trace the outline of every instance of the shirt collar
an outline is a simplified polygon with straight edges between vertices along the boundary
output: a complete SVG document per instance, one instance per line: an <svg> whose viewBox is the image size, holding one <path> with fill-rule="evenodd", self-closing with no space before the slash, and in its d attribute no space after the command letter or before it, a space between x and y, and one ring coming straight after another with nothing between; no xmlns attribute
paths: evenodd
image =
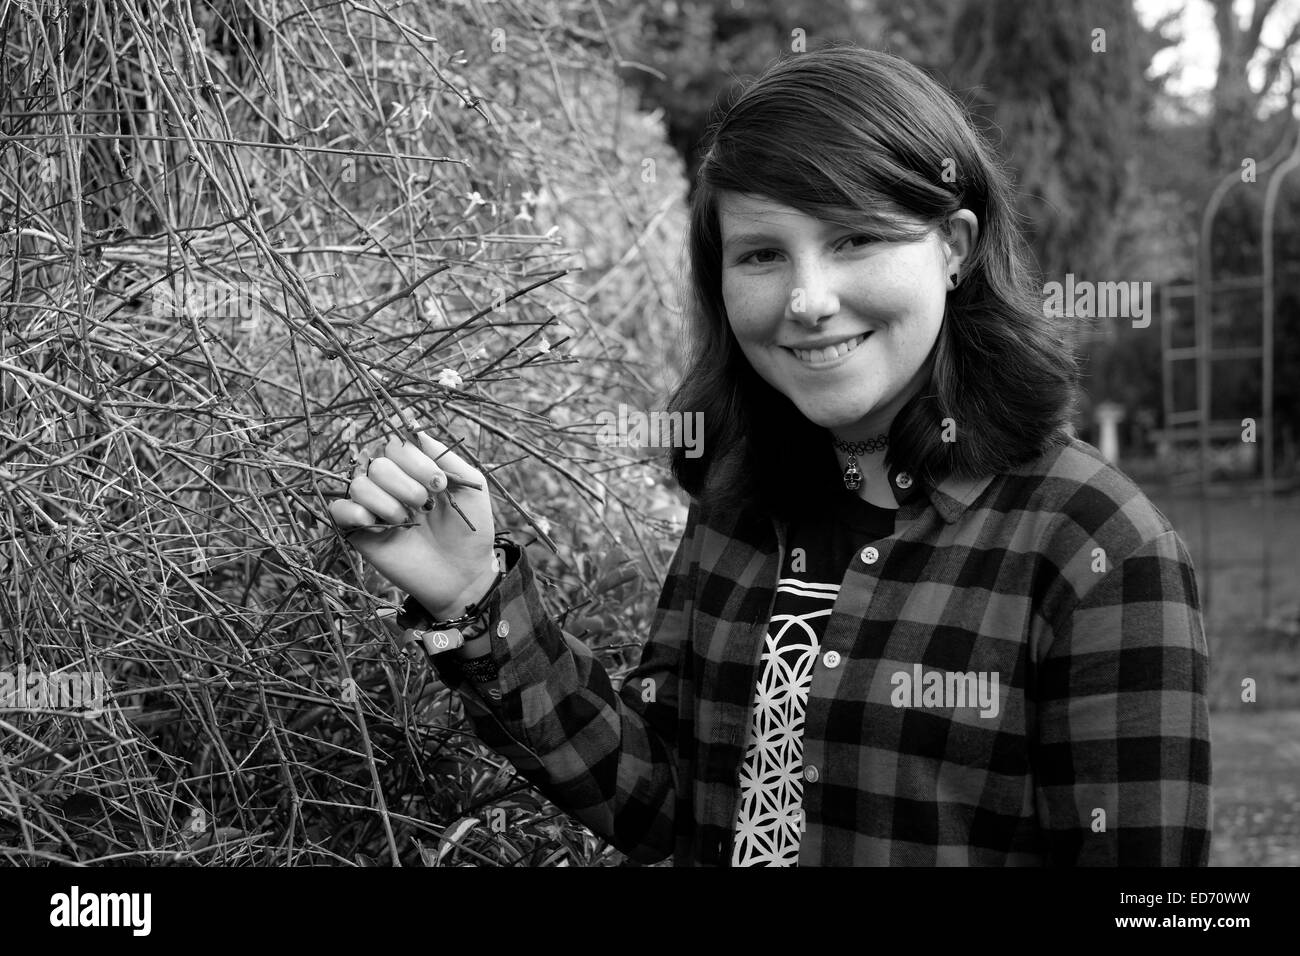
<svg viewBox="0 0 1300 956"><path fill-rule="evenodd" d="M927 496L945 522L949 524L954 523L980 496L994 479L992 474L976 478L964 478L951 475L931 487L919 480L914 480L910 473L896 466L889 469L889 480L895 499L901 507L923 494Z"/></svg>

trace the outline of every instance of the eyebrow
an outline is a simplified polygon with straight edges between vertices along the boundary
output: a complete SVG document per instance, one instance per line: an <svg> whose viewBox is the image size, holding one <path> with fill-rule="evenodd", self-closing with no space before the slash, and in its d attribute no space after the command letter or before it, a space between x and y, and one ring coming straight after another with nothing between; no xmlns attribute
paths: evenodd
<svg viewBox="0 0 1300 956"><path fill-rule="evenodd" d="M888 235L898 230L900 225L882 217L859 212L855 214L858 222L849 224L822 220L824 232L838 232L844 230ZM735 246L753 243L781 243L781 236L764 232L743 232L734 234L722 243L724 251Z"/></svg>
<svg viewBox="0 0 1300 956"><path fill-rule="evenodd" d="M778 242L780 238L764 233L739 233L733 235L723 243L723 248L731 248L738 245L743 245L751 243L765 243Z"/></svg>

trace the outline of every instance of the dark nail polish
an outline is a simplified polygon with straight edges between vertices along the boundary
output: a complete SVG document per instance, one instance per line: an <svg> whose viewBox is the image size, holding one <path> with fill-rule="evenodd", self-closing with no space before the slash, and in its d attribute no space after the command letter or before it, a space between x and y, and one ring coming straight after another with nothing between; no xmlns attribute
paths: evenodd
<svg viewBox="0 0 1300 956"><path fill-rule="evenodd" d="M432 511L436 502L431 496L422 506L422 510L426 512Z"/></svg>

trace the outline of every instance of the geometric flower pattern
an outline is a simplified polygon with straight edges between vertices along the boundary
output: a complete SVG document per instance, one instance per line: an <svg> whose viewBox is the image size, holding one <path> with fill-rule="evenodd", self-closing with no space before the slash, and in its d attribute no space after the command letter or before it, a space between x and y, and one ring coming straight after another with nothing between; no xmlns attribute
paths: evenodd
<svg viewBox="0 0 1300 956"><path fill-rule="evenodd" d="M791 578L779 580L774 613L765 638L753 710L739 782L740 794L731 866L796 866L803 832L802 809L803 732L806 707L820 639L839 591L839 584L817 584Z"/></svg>

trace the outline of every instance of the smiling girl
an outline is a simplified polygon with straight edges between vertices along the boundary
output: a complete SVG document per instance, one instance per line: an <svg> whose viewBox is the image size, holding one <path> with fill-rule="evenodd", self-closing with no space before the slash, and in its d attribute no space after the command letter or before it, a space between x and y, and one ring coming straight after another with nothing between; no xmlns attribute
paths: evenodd
<svg viewBox="0 0 1300 956"><path fill-rule="evenodd" d="M331 509L362 555L410 595L401 622L430 652L440 678L461 692L476 730L555 803L642 863L671 857L678 865L1205 865L1209 847L1208 659L1193 568L1181 539L1136 486L1069 430L1077 379L1068 331L1044 316L1022 248L1006 176L958 103L916 68L889 55L839 45L782 59L750 84L712 128L694 191L690 229L693 359L669 409L704 415L703 455L674 451L673 472L692 500L638 667L616 689L587 646L548 618L523 549L495 535L487 491L446 483L483 477L437 439L421 433L421 446L392 442ZM443 493L412 527L359 529L406 521L406 507L424 504L428 485ZM452 494L479 530L472 533L444 502Z"/></svg>

